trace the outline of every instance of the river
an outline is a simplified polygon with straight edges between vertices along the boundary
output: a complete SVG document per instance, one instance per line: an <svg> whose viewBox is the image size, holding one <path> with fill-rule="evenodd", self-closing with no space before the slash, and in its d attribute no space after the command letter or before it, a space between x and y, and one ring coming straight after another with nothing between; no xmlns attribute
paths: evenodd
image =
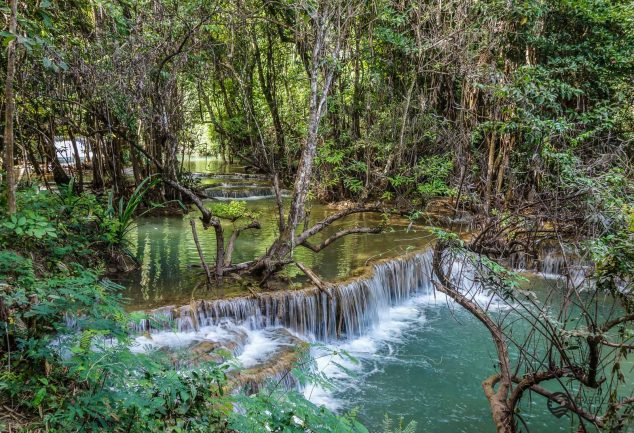
<svg viewBox="0 0 634 433"><path fill-rule="evenodd" d="M246 299L227 310L232 327L239 327L248 339L236 357L246 368L256 365L280 348L281 343L266 330L283 326L308 341L322 340L322 345L311 348L318 369L333 382L332 390L311 384L301 391L312 401L338 411L357 410L358 416L373 433L382 431L383 416L417 422L417 432L438 433L481 433L494 431L487 402L481 387L482 381L494 371L496 355L486 329L469 314L430 288L426 257L422 255L415 262L377 265L359 301L369 312L352 311L344 319L345 339L332 338L334 320L318 307L300 321L295 317L273 323L251 318L265 314L263 308ZM155 217L142 219L129 240L142 264L141 269L123 278L132 310L188 303L191 299L213 298L215 294L192 290L202 276L188 221L195 213L183 217ZM413 225L408 219L391 219L389 229L382 234L349 236L318 254L302 249L297 251L297 257L327 280L334 281L361 274L368 264L425 249L433 239L423 221ZM239 240L235 262L249 260L262 253L275 237L275 214L271 197L249 200L249 208L261 214L262 230L245 233ZM542 397L526 399L521 416L526 424L523 429L532 432L569 432L571 419L566 415L559 418L550 413ZM226 330L210 319L210 323L196 331L178 329L155 334L152 341L139 336L140 344L186 347L194 341L216 338ZM205 255L211 260L214 247L212 232L199 230ZM212 162L197 160L191 167L193 171L227 172ZM380 216L356 215L343 225L373 224L380 222ZM334 210L317 204L312 208L311 221L319 220ZM552 279L533 277L532 287L545 289L554 283ZM394 288L388 293L380 285L408 286L395 296ZM325 322L333 321L330 331L318 323L323 315ZM286 301L287 308L301 296L299 291ZM304 280L298 273L289 275L299 286ZM327 302L325 296L316 294L316 303ZM337 353L349 353L357 362ZM306 305L314 305L315 301L300 300ZM344 285L351 295L358 292Z"/></svg>

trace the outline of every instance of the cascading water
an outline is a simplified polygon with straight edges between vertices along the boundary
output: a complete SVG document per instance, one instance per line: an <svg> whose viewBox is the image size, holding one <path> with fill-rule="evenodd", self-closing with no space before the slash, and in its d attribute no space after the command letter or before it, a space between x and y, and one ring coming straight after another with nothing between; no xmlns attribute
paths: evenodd
<svg viewBox="0 0 634 433"><path fill-rule="evenodd" d="M258 390L261 380L268 378L284 379L281 384L292 388L298 387L288 374L297 358L293 348L305 341L320 341L336 351L340 349L362 356L371 353L403 328L424 318L419 316L419 303L434 302L437 295L441 304L445 304L447 298L435 292L432 265L432 251L428 250L373 265L365 276L324 289L312 288L265 293L254 296L220 300L198 301L179 307L164 307L150 311L146 317L133 325L136 331L145 335L136 340L162 347L174 347L174 335L182 336L180 347L206 347L200 340L219 340L210 330L217 329L239 329L236 335L247 337L244 342L230 349L245 369L231 383L249 390ZM486 294L475 277L473 268L458 258L444 268L451 279L484 308L505 308L504 304ZM322 347L311 350L320 372L335 378L345 375L339 367L347 362L341 357L330 363L323 363L323 359L331 359ZM326 404L332 403L329 392L314 386L304 392L314 401Z"/></svg>
<svg viewBox="0 0 634 433"><path fill-rule="evenodd" d="M213 187L215 188L209 188L205 190L205 194L208 198L212 198L222 200L243 199L247 199L271 197L275 195L273 188L269 187L259 187L239 188L226 188L228 189Z"/></svg>
<svg viewBox="0 0 634 433"><path fill-rule="evenodd" d="M235 180L253 179L262 180L271 180L268 176L260 174L250 173L241 173L235 172L237 173L208 173L203 175L206 177L218 179Z"/></svg>
<svg viewBox="0 0 634 433"><path fill-rule="evenodd" d="M547 278L558 278L569 277L572 283L576 285L582 284L593 268L593 264L587 260L580 257L579 254L573 251L564 251L551 245L543 247L538 253L536 258L525 254L515 254L509 258L509 263L512 268L521 271L529 271L536 272Z"/></svg>
<svg viewBox="0 0 634 433"><path fill-rule="evenodd" d="M252 329L263 329L269 327L285 327L309 339L327 342L331 340L350 338L364 334L377 324L381 314L392 306L402 303L417 292L432 292L431 250L374 265L370 276L330 287L324 290L313 288L294 291L263 293L255 297L243 297L225 300L199 301L180 307L164 307L151 311L146 318L132 325L137 332L153 333L171 329L180 332L193 332L202 327L214 326L228 320Z"/></svg>
<svg viewBox="0 0 634 433"><path fill-rule="evenodd" d="M343 341L351 341L371 332L390 315L390 309L406 302L416 295L429 295L433 292L431 261L433 253L429 250L374 265L365 276L321 290L316 288L260 294L256 297L243 297L223 300L197 301L181 307L164 307L150 311L146 318L132 324L133 329L142 335L137 338L137 350L156 348L184 349L198 359L215 360L218 356L214 350L219 347L232 352L243 368L239 375L233 377L230 384L248 391L257 391L266 378L290 389L299 389L290 372L299 354L296 350L305 341L318 341L338 344ZM234 336L240 340L237 344L230 341Z"/></svg>

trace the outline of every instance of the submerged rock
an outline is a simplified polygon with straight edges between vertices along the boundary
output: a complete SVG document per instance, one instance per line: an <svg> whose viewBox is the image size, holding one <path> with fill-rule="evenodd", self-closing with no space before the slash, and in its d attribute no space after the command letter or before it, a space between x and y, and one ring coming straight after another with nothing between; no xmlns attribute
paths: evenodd
<svg viewBox="0 0 634 433"><path fill-rule="evenodd" d="M225 324L218 326L218 329L210 335L202 335L200 339L194 339L192 343L183 348L177 349L172 348L167 345L161 348L161 350L168 353L175 366L188 366L197 365L210 362L221 363L240 354L248 340L248 335L245 330L234 326ZM160 342L155 342L155 344L160 344Z"/></svg>
<svg viewBox="0 0 634 433"><path fill-rule="evenodd" d="M297 389L299 385L294 377L291 373L292 369L296 367L297 363L308 348L308 344L304 341L283 328L280 328L269 331L271 338L277 341L281 345L266 360L250 368L239 370L232 374L228 384L228 388L236 390L238 389L248 394L256 393L264 387L268 382L275 386L280 386L285 389Z"/></svg>

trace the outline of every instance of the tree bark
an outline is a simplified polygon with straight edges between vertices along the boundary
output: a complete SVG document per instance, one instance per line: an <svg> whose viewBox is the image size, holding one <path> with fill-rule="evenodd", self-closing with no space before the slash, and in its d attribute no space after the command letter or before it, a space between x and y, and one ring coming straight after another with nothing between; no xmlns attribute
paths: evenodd
<svg viewBox="0 0 634 433"><path fill-rule="evenodd" d="M72 143L75 166L78 178L75 184L75 190L80 194L83 190L83 184L84 180L82 163L80 159L76 138L70 127L68 131L69 133L69 137Z"/></svg>
<svg viewBox="0 0 634 433"><path fill-rule="evenodd" d="M5 163L7 186L7 197L8 213L12 214L16 212L16 190L14 164L14 134L13 130L15 105L13 84L14 80L15 72L17 36L17 0L11 0L10 5L11 11L10 18L9 31L14 37L9 43L7 49L7 70L5 84L5 128L4 132L5 158Z"/></svg>
<svg viewBox="0 0 634 433"><path fill-rule="evenodd" d="M55 146L55 128L51 119L51 123L49 126L49 136L43 140L43 144L46 155L50 163L55 183L59 186L66 185L70 182L70 178L60 163L57 154L57 150Z"/></svg>
<svg viewBox="0 0 634 433"><path fill-rule="evenodd" d="M513 412L506 402L511 388L512 380L509 351L502 331L488 315L475 303L462 294L447 277L442 265L443 254L449 245L444 241L439 240L434 249L432 264L433 272L438 280L435 285L437 289L447 295L468 311L486 327L489 332L496 347L498 360L500 368L500 373L492 375L482 383L483 388L491 409L493 419L498 433L515 433L515 427Z"/></svg>

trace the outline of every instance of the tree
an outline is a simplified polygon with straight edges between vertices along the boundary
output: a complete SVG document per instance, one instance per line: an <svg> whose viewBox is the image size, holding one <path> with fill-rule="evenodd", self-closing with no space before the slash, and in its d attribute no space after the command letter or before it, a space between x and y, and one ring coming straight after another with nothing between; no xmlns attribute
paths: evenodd
<svg viewBox="0 0 634 433"><path fill-rule="evenodd" d="M549 203L538 202L524 205L522 213L510 212L486 224L467 243L452 235L443 234L434 249L432 269L436 278L435 287L473 315L488 331L496 350L496 371L482 383L497 431L501 433L514 433L522 430L522 403L529 394L536 394L574 414L579 432L587 432L590 424L601 431L621 431L631 421L634 408L634 396L626 385L622 363L634 350L634 300L632 296L634 280L632 233L632 183L618 169L589 179L577 171L569 186L592 186L592 196L578 190L573 195L568 192ZM543 293L521 282L519 275L504 266L510 257L522 257L529 266L547 253L561 255L565 263L565 281ZM483 291L495 296L495 302L479 300ZM504 305L502 311L489 308L496 303Z"/></svg>
<svg viewBox="0 0 634 433"><path fill-rule="evenodd" d="M16 212L16 187L14 163L14 133L13 129L14 123L15 102L14 91L14 81L16 62L17 30L17 0L10 0L10 6L9 27L10 39L7 46L7 62L4 97L5 103L5 125L3 138L5 149L4 162L6 173L7 200L8 208L8 213L12 214Z"/></svg>

